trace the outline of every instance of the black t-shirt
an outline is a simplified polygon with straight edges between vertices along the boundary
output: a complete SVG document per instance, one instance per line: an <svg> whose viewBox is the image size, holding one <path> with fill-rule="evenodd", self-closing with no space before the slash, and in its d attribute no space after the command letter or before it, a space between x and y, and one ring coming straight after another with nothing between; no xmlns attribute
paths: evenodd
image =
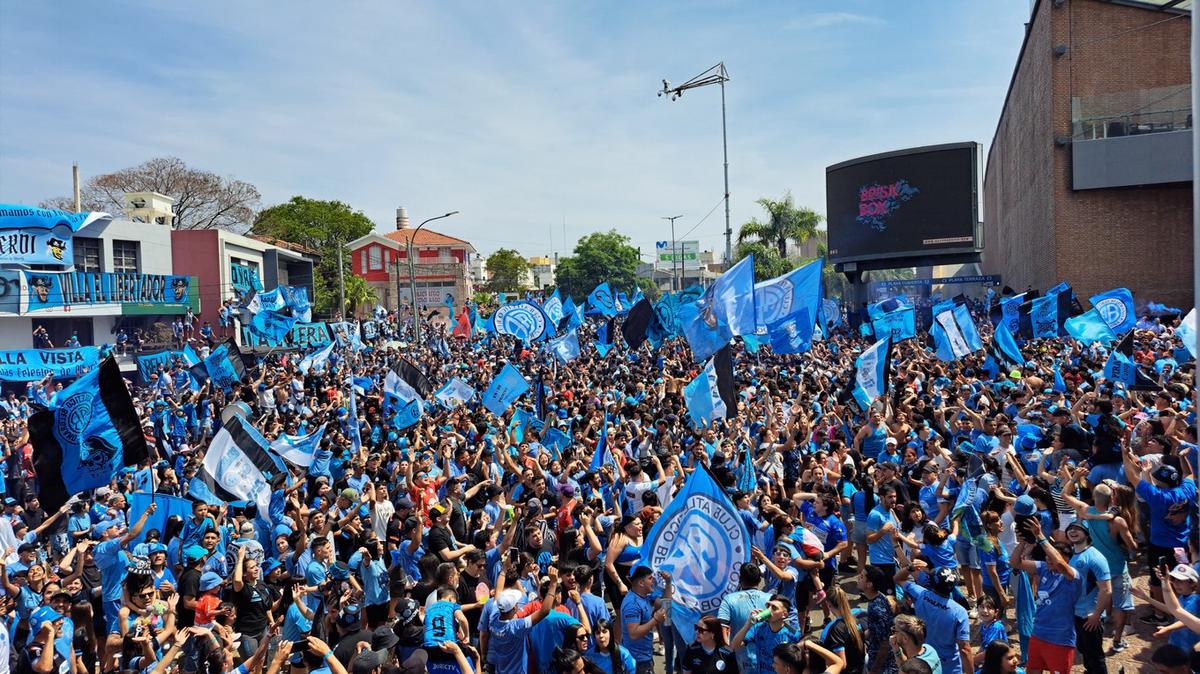
<svg viewBox="0 0 1200 674"><path fill-rule="evenodd" d="M459 584L457 588L457 602L462 606L477 603L476 589L481 581L481 578L471 576L465 572L461 572L459 576ZM481 617L482 608L476 608L463 611L469 625L478 625Z"/></svg>
<svg viewBox="0 0 1200 674"><path fill-rule="evenodd" d="M199 587L201 575L201 571L193 567L185 570L179 578L179 592L181 599L177 606L177 623L179 627L189 627L195 625L195 611L184 606L182 598L189 597L193 599L198 599L200 595Z"/></svg>
<svg viewBox="0 0 1200 674"><path fill-rule="evenodd" d="M734 653L726 647L718 647L713 652L709 653L697 642L688 647L684 654L683 665L683 670L692 674L739 674L738 664Z"/></svg>
<svg viewBox="0 0 1200 674"><path fill-rule="evenodd" d="M268 587L260 580L254 585L244 583L241 591L232 592L232 602L236 609L236 619L234 625L234 630L251 635L261 635L268 627L267 614L275 598Z"/></svg>
<svg viewBox="0 0 1200 674"><path fill-rule="evenodd" d="M426 540L428 553L438 555L441 560L440 552L443 550L453 550L455 546L451 532L447 527L434 527L429 530Z"/></svg>
<svg viewBox="0 0 1200 674"><path fill-rule="evenodd" d="M822 644L828 649L835 652L840 649L844 649L844 655L847 664L842 674L862 674L864 670L865 658L864 649L856 644L845 621L838 619L822 634Z"/></svg>
<svg viewBox="0 0 1200 674"><path fill-rule="evenodd" d="M334 655L340 662L349 663L357 651L356 647L359 642L366 642L370 643L373 635L371 630L367 630L365 627L345 635L338 641L333 651Z"/></svg>

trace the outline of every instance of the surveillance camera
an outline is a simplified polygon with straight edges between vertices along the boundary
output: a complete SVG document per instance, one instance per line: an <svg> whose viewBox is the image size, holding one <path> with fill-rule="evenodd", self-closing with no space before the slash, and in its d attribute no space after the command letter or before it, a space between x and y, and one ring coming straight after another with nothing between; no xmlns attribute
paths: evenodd
<svg viewBox="0 0 1200 674"><path fill-rule="evenodd" d="M656 93L658 97L662 97L664 92L660 91Z"/></svg>

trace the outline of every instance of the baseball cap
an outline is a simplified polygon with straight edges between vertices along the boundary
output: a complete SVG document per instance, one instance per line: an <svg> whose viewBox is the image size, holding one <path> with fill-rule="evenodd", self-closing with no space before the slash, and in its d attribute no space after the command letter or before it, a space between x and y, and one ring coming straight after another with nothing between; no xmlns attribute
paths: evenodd
<svg viewBox="0 0 1200 674"><path fill-rule="evenodd" d="M338 620L341 625L346 626L353 625L359 621L360 608L358 604L354 604L352 603L345 606L339 616Z"/></svg>
<svg viewBox="0 0 1200 674"><path fill-rule="evenodd" d="M339 494L339 496L348 500L349 501L354 502L358 500L359 496L358 492L352 488L344 488Z"/></svg>
<svg viewBox="0 0 1200 674"><path fill-rule="evenodd" d="M280 560L273 558L264 561L262 574L264 577L268 575L276 569L283 567L283 564Z"/></svg>
<svg viewBox="0 0 1200 674"><path fill-rule="evenodd" d="M1028 495L1023 495L1017 498L1013 506L1013 513L1019 516L1029 516L1034 514L1037 509L1036 503L1032 497Z"/></svg>
<svg viewBox="0 0 1200 674"><path fill-rule="evenodd" d="M1185 564L1179 564L1170 571L1168 575L1172 578L1183 581L1188 581L1200 583L1200 574L1192 566Z"/></svg>
<svg viewBox="0 0 1200 674"><path fill-rule="evenodd" d="M898 443L897 439L893 437L888 437L885 442L885 446L886 445L896 446Z"/></svg>
<svg viewBox="0 0 1200 674"><path fill-rule="evenodd" d="M196 561L204 558L209 553L206 549L198 545L191 545L184 550L183 553L185 560L190 561Z"/></svg>
<svg viewBox="0 0 1200 674"><path fill-rule="evenodd" d="M35 633L40 630L42 625L47 622L52 622L62 619L64 616L50 606L42 606L36 610L30 615L29 624L31 633Z"/></svg>
<svg viewBox="0 0 1200 674"><path fill-rule="evenodd" d="M351 669L352 674L370 674L384 665L384 661L382 656L374 651L370 650L366 650L354 657Z"/></svg>
<svg viewBox="0 0 1200 674"><path fill-rule="evenodd" d="M392 628L385 626L381 626L372 631L371 645L371 649L378 652L387 652L400 641Z"/></svg>
<svg viewBox="0 0 1200 674"><path fill-rule="evenodd" d="M201 576L199 588L202 593L216 588L223 584L224 580L219 574L209 571L211 572L206 572Z"/></svg>
<svg viewBox="0 0 1200 674"><path fill-rule="evenodd" d="M92 538L97 540L101 539L106 531L116 525L116 521L108 520L99 523L94 526L91 534Z"/></svg>
<svg viewBox="0 0 1200 674"><path fill-rule="evenodd" d="M1180 483L1180 478L1178 470L1168 464L1162 464L1152 472L1152 477L1156 480L1171 487L1177 487Z"/></svg>
<svg viewBox="0 0 1200 674"><path fill-rule="evenodd" d="M430 508L429 512L432 517L440 517L447 512L446 508L439 504L434 506Z"/></svg>
<svg viewBox="0 0 1200 674"><path fill-rule="evenodd" d="M18 503L16 499L12 497L7 497L3 499L3 505L8 506L14 506Z"/></svg>
<svg viewBox="0 0 1200 674"><path fill-rule="evenodd" d="M410 509L415 507L415 504L409 496L405 495L400 497L395 500L395 507L403 509Z"/></svg>
<svg viewBox="0 0 1200 674"><path fill-rule="evenodd" d="M523 596L521 591L513 589L506 589L499 594L496 599L497 608L500 613L506 613L515 609Z"/></svg>
<svg viewBox="0 0 1200 674"><path fill-rule="evenodd" d="M240 533L243 535L252 536L255 532L254 523L247 521L241 524L240 529Z"/></svg>
<svg viewBox="0 0 1200 674"><path fill-rule="evenodd" d="M412 622L417 618L419 606L415 600L406 597L399 600L396 607L396 612L398 619L399 626L405 626Z"/></svg>

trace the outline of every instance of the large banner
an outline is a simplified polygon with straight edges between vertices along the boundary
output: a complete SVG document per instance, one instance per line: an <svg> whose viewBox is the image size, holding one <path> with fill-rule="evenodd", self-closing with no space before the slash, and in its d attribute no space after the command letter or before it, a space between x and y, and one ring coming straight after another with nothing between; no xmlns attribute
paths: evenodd
<svg viewBox="0 0 1200 674"><path fill-rule="evenodd" d="M250 291L262 292L263 286L257 270L249 266L236 263L231 263L230 274L230 284L239 297L246 294Z"/></svg>
<svg viewBox="0 0 1200 674"><path fill-rule="evenodd" d="M149 381L150 375L157 372L161 369L165 371L170 369L176 362L180 362L186 370L195 364L191 356L183 351L175 351L167 350L153 353L135 356L139 372L144 382Z"/></svg>
<svg viewBox="0 0 1200 674"><path fill-rule="evenodd" d="M21 271L0 271L0 314L16 314L20 312L21 298Z"/></svg>
<svg viewBox="0 0 1200 674"><path fill-rule="evenodd" d="M28 288L28 312L50 309L56 310L81 305L124 304L169 305L188 305L191 289L191 280L189 276L128 273L104 273L70 272L64 273L24 272Z"/></svg>
<svg viewBox="0 0 1200 674"><path fill-rule="evenodd" d="M108 213L75 213L20 205L0 204L0 263L66 265L73 265L72 238L73 234L89 224L112 219Z"/></svg>
<svg viewBox="0 0 1200 674"><path fill-rule="evenodd" d="M91 346L78 348L5 350L0 351L0 381L37 381L49 375L57 379L77 377L83 369L95 369L100 361L98 347Z"/></svg>
<svg viewBox="0 0 1200 674"><path fill-rule="evenodd" d="M252 331L247 323L242 323L240 331L241 343L243 347L248 348L269 347L296 348L305 349L327 345L332 342L331 332L327 323L323 322L314 323L296 323L282 341L274 343L260 335Z"/></svg>

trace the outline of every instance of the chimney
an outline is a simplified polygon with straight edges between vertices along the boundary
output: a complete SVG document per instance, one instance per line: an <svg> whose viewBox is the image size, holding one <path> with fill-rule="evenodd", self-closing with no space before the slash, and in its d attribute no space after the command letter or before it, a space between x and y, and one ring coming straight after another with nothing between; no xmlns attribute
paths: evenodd
<svg viewBox="0 0 1200 674"><path fill-rule="evenodd" d="M399 230L408 229L410 225L406 210L403 206L396 209L396 229Z"/></svg>

